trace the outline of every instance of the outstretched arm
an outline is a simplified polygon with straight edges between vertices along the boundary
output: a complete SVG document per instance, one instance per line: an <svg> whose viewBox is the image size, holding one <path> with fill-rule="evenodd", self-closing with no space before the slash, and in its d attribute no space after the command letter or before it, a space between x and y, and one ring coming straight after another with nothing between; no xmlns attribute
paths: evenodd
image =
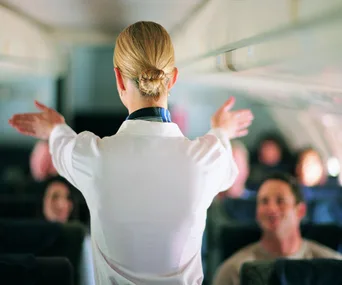
<svg viewBox="0 0 342 285"><path fill-rule="evenodd" d="M211 124L212 127L209 133L215 136L224 148L220 161L220 165L216 168L217 175L220 175L223 182L218 191L225 191L234 183L238 174L238 170L232 155L232 151L230 141L232 139L244 136L248 134L248 128L251 124L253 120L253 114L249 109L232 111L236 99L232 97L222 105L212 117Z"/></svg>
<svg viewBox="0 0 342 285"><path fill-rule="evenodd" d="M14 128L20 133L25 135L32 136L44 140L48 140L52 131L54 127L60 124L64 124L65 120L63 116L56 111L44 105L37 101L35 101L35 106L42 112L36 113L31 113L17 114L13 115L11 119L9 119L9 124Z"/></svg>
<svg viewBox="0 0 342 285"><path fill-rule="evenodd" d="M254 118L252 112L247 109L232 111L232 109L235 103L235 98L231 97L222 105L212 117L211 122L212 132L217 132L219 137L225 146L227 140L245 136L248 134L248 127L251 125Z"/></svg>
<svg viewBox="0 0 342 285"><path fill-rule="evenodd" d="M35 106L42 112L36 113L14 114L8 123L19 132L19 133L37 138L43 140L49 140L49 147L53 164L60 175L64 177L76 187L77 187L73 172L72 161L72 154L77 135L72 129L65 124L64 117L56 111L36 101L35 102ZM42 164L47 162L41 161Z"/></svg>
<svg viewBox="0 0 342 285"><path fill-rule="evenodd" d="M81 186L82 182L84 186L92 175L88 166L94 163L93 159L98 152L97 147L98 137L89 132L84 132L78 135L68 126L65 123L63 116L54 110L36 101L35 105L42 112L36 113L16 114L9 120L9 124L20 133L26 135L35 137L44 140L49 140L49 148L54 166L59 174L64 177L77 188L87 188Z"/></svg>

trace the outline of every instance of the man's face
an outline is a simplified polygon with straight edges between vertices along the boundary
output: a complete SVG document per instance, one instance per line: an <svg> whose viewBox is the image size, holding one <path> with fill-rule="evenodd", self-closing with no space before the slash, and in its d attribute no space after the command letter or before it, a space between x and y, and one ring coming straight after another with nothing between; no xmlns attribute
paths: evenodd
<svg viewBox="0 0 342 285"><path fill-rule="evenodd" d="M277 234L287 233L299 229L301 219L305 216L306 208L304 203L300 203L296 204L296 200L294 195L292 192L290 187L287 183L280 180L268 180L262 184L258 192L257 201L257 221L264 232L267 232Z"/></svg>

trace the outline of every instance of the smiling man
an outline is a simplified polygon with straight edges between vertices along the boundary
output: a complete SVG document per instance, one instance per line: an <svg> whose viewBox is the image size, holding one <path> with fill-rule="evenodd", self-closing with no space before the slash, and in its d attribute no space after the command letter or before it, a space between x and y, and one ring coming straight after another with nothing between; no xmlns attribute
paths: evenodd
<svg viewBox="0 0 342 285"><path fill-rule="evenodd" d="M261 240L242 249L236 253L222 264L218 271L214 280L214 285L240 285L240 279L239 273L241 267L244 262L261 260L270 260L280 258L305 259L322 258L331 258L342 259L342 255L320 244L302 238L300 230L300 222L306 214L306 207L299 186L294 178L280 173L275 173L264 180L258 192L257 199L257 208L256 219L262 231Z"/></svg>

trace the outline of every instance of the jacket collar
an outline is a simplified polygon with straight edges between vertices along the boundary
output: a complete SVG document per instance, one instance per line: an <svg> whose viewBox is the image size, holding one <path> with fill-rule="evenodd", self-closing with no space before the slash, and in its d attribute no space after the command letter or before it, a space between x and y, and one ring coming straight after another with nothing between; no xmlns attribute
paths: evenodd
<svg viewBox="0 0 342 285"><path fill-rule="evenodd" d="M184 136L176 123L169 123L157 122L142 120L137 119L135 120L127 120L123 122L123 123L116 134L122 134L148 136L171 137L184 137Z"/></svg>
<svg viewBox="0 0 342 285"><path fill-rule="evenodd" d="M126 120L137 120L137 119L150 121L165 122L171 122L171 116L169 110L161 107L146 107L148 108L144 108L137 110L129 115Z"/></svg>

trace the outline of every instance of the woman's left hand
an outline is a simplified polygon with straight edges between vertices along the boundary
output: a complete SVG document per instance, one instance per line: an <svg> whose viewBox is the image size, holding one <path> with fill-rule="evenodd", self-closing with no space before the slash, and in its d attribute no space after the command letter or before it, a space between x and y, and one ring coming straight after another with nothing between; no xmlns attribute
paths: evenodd
<svg viewBox="0 0 342 285"><path fill-rule="evenodd" d="M17 114L13 115L11 119L9 120L9 124L14 128L20 133L26 135L35 137L39 139L48 140L53 129L56 125L65 123L64 117L56 111L42 104L35 100L35 106L42 112L38 113L31 113Z"/></svg>

